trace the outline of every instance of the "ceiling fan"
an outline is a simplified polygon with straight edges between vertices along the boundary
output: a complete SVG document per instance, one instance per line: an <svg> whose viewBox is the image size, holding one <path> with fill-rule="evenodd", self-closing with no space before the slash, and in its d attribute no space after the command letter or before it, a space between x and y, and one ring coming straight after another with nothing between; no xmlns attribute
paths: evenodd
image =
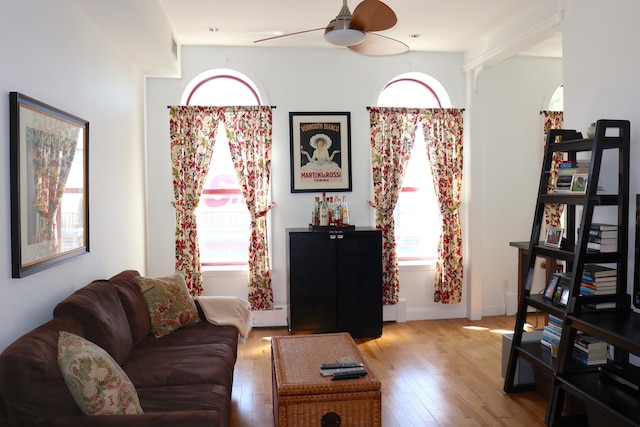
<svg viewBox="0 0 640 427"><path fill-rule="evenodd" d="M398 40L378 34L372 32L386 30L391 28L397 23L397 17L393 10L384 3L378 0L363 0L354 10L352 15L347 5L347 0L343 0L343 5L338 15L325 27L318 28L290 33L253 41L257 43L320 30L325 30L324 36L326 40L335 45L344 46L352 50L365 55L376 56L394 55L406 52L410 49L406 44Z"/></svg>

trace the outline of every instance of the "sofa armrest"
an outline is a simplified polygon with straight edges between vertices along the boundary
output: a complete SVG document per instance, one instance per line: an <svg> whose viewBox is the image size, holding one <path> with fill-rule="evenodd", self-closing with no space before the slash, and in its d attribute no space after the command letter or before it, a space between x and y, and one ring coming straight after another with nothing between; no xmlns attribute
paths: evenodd
<svg viewBox="0 0 640 427"><path fill-rule="evenodd" d="M0 424L9 427L84 427L88 425L102 427L121 426L142 427L204 427L227 426L228 420L221 420L218 413L211 411L178 411L174 412L162 412L133 415L93 416L51 416L27 417L0 419Z"/></svg>

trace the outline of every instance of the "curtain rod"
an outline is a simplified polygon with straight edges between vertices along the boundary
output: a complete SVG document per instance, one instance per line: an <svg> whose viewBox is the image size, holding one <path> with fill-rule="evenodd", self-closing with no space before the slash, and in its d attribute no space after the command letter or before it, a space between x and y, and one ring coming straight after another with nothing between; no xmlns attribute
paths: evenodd
<svg viewBox="0 0 640 427"><path fill-rule="evenodd" d="M272 109L276 109L277 107L274 105L270 106ZM172 107L171 105L167 105L167 108L171 108Z"/></svg>
<svg viewBox="0 0 640 427"><path fill-rule="evenodd" d="M374 107L368 106L367 105L366 110L368 110L369 112L369 110ZM460 108L462 109L458 109L464 112L465 110L465 108ZM448 108L450 109L457 109L455 108ZM400 108L406 108L404 107L397 107ZM413 108L411 107L405 107L408 108ZM428 109L432 109L430 108L425 108ZM419 109L421 108L416 108ZM443 108L446 109L447 109L447 108ZM392 108L394 108L393 106ZM435 107L434 109L436 109Z"/></svg>

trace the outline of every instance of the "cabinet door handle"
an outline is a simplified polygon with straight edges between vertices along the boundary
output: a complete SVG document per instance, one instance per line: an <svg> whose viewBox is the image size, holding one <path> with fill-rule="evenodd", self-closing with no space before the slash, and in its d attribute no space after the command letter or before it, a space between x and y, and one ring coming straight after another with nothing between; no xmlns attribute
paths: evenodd
<svg viewBox="0 0 640 427"><path fill-rule="evenodd" d="M330 235L330 239L334 239L335 240L336 239L336 235L332 235L334 234Z"/></svg>
<svg viewBox="0 0 640 427"><path fill-rule="evenodd" d="M339 240L344 238L344 236L342 235L338 235L337 237Z"/></svg>

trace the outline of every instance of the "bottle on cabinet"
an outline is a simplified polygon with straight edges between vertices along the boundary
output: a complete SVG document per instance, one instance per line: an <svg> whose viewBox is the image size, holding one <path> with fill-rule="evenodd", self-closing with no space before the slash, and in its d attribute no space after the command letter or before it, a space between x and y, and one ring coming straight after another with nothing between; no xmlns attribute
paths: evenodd
<svg viewBox="0 0 640 427"><path fill-rule="evenodd" d="M342 227L346 227L350 226L350 215L346 196L341 197L337 195L328 197L324 191L321 197L315 197L311 211L311 226L321 226Z"/></svg>

